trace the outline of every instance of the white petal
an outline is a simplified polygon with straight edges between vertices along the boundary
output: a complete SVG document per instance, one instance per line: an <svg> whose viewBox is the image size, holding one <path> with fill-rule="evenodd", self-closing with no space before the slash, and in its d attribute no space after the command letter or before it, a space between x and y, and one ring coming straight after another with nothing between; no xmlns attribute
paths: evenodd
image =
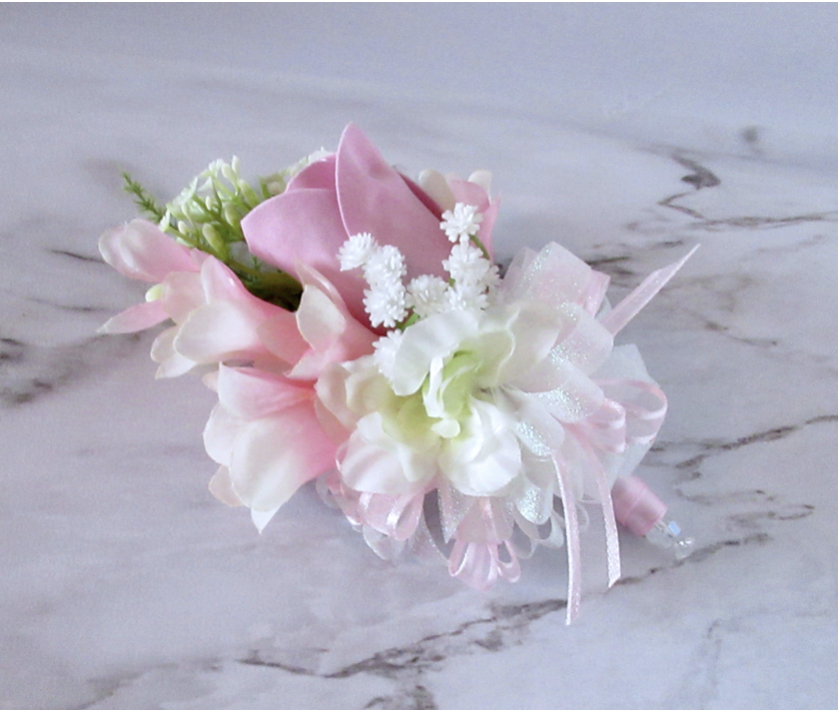
<svg viewBox="0 0 838 718"><path fill-rule="evenodd" d="M226 410L220 403L213 408L203 433L203 439L206 452L215 462L229 467L235 438L245 425L243 421Z"/></svg>
<svg viewBox="0 0 838 718"><path fill-rule="evenodd" d="M218 388L219 402L229 411L244 420L255 420L280 411L302 401L311 400L314 394L312 389L289 382L282 376L274 373L246 367L239 368L229 367L223 364L219 367L218 378Z"/></svg>
<svg viewBox="0 0 838 718"><path fill-rule="evenodd" d="M152 359L160 364L156 373L156 378L170 378L180 376L197 366L196 362L180 354L174 347L174 343L178 335L179 327L175 326L167 329L158 336L152 345L151 354Z"/></svg>
<svg viewBox="0 0 838 718"><path fill-rule="evenodd" d="M168 275L162 284L162 293L161 302L167 313L176 323L183 323L192 311L205 303L204 291L201 285L200 276L197 272L173 272Z"/></svg>
<svg viewBox="0 0 838 718"><path fill-rule="evenodd" d="M415 492L433 478L435 464L432 453L412 451L410 447L395 441L383 431L381 414L376 413L363 417L358 423L358 429L351 436L339 465L345 483L356 490L370 493L399 494Z"/></svg>
<svg viewBox="0 0 838 718"><path fill-rule="evenodd" d="M444 176L436 170L426 169L421 172L418 178L418 184L439 206L442 211L450 211L454 209L456 202L454 194Z"/></svg>
<svg viewBox="0 0 838 718"><path fill-rule="evenodd" d="M209 482L209 489L213 496L220 501L232 507L237 507L243 505L233 489L230 477L229 472L225 466L221 466Z"/></svg>
<svg viewBox="0 0 838 718"><path fill-rule="evenodd" d="M257 331L261 318L248 312L245 306L222 301L200 307L190 314L186 322L182 325L174 343L177 352L191 359L198 364L213 363L233 358L250 358L265 351Z"/></svg>
<svg viewBox="0 0 838 718"><path fill-rule="evenodd" d="M343 331L346 325L346 320L341 312L324 292L313 286L308 285L303 293L299 307L296 313L297 321L300 333L316 352L322 352L329 348Z"/></svg>
<svg viewBox="0 0 838 718"><path fill-rule="evenodd" d="M465 427L464 437L447 442L440 456L440 467L448 478L460 492L467 495L488 496L497 494L508 488L521 471L521 451L514 430L516 420L514 416L508 416L492 404L473 399L471 413Z"/></svg>
<svg viewBox="0 0 838 718"><path fill-rule="evenodd" d="M261 533L276 513L280 507L278 505L277 507L266 511L260 511L255 509L251 509L251 518L259 533Z"/></svg>
<svg viewBox="0 0 838 718"><path fill-rule="evenodd" d="M396 354L393 382L393 389L397 395L408 396L419 389L428 373L433 358L446 358L452 354L466 338L478 334L478 314L466 311L452 311L427 318L407 328L404 332L402 342Z"/></svg>
<svg viewBox="0 0 838 718"><path fill-rule="evenodd" d="M321 430L311 404L303 403L289 408L280 414L246 424L236 438L231 457L230 470L234 488L244 504L257 511L270 511L281 506L306 482L334 465L334 446Z"/></svg>

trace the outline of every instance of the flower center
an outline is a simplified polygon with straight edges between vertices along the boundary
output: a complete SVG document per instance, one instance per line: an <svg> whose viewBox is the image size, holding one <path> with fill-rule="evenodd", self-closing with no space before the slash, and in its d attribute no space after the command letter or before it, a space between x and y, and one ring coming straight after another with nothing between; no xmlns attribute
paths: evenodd
<svg viewBox="0 0 838 718"><path fill-rule="evenodd" d="M423 405L428 417L436 420L430 428L442 438L449 439L457 437L461 432L463 422L467 420L471 413L470 399L476 388L480 360L474 351L457 351L447 362L438 356L432 361L429 373L421 389Z"/></svg>

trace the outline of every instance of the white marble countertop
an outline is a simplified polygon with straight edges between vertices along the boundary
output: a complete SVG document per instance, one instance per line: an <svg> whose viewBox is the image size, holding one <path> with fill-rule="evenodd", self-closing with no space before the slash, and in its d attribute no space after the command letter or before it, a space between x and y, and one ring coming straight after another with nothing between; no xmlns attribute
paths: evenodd
<svg viewBox="0 0 838 718"><path fill-rule="evenodd" d="M748 126L691 119L692 127L620 133L560 117L545 104L523 110L520 103L358 82L173 56L120 53L112 36L100 48L58 41L54 27L37 36L37 14L5 10L0 109L4 154L0 203L0 616L0 708L829 708L838 705L837 523L838 407L838 320L834 311L838 248L838 177L834 143L814 127L764 142L758 114ZM238 154L247 173L268 173L319 147L334 147L345 122L361 125L388 158L410 173L429 167L465 174L478 167L493 169L503 205L495 236L499 255L557 240L613 277L611 298L620 298L646 274L701 242L700 252L626 331L669 396L670 415L642 473L697 542L696 553L681 563L637 538L623 537L624 578L608 594L585 601L579 622L564 627L565 559L546 550L526 564L522 581L479 594L420 562L380 562L341 518L306 487L259 537L246 514L218 504L205 489L214 467L199 438L215 396L192 377L156 382L148 352L154 332L118 338L95 335L100 323L141 297L142 290L101 262L95 245L100 232L133 216L131 202L121 193L120 168L128 169L163 197L171 196L212 159ZM801 151L808 137L818 137L819 163Z"/></svg>

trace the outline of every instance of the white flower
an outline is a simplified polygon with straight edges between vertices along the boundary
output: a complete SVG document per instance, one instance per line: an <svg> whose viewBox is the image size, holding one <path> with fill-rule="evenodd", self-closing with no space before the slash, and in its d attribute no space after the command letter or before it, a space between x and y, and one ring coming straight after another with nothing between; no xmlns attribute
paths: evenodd
<svg viewBox="0 0 838 718"><path fill-rule="evenodd" d="M446 480L460 493L471 496L511 495L523 474L524 460L518 433L518 408L525 400L515 384L518 377L528 381L532 368L544 359L558 337L564 320L554 313L517 305L494 308L488 312L451 311L436 315L408 327L390 346L384 345L383 351L396 350L386 358L389 376L381 374L373 357L364 357L341 366L339 373L329 374L318 383L318 392L325 405L337 416L345 417L352 432L341 468L345 483L356 490L383 493L411 493L426 487L433 479ZM347 389L338 392L334 387L341 382Z"/></svg>
<svg viewBox="0 0 838 718"><path fill-rule="evenodd" d="M375 350L373 356L373 361L383 376L390 380L394 378L395 360L396 355L401 343L403 335L400 330L389 331L386 336L379 339L373 344Z"/></svg>
<svg viewBox="0 0 838 718"><path fill-rule="evenodd" d="M487 278L492 272L493 264L485 258L481 250L472 244L457 244L452 248L448 259L442 262L443 268L448 271L452 279L459 284L488 285Z"/></svg>
<svg viewBox="0 0 838 718"><path fill-rule="evenodd" d="M449 305L447 297L448 284L442 278L431 275L422 275L413 279L408 286L408 304L418 316L422 318L434 315L446 310Z"/></svg>
<svg viewBox="0 0 838 718"><path fill-rule="evenodd" d="M370 233L359 233L351 236L341 247L338 254L341 271L346 271L364 266L369 261L373 254L378 248L376 241Z"/></svg>
<svg viewBox="0 0 838 718"><path fill-rule="evenodd" d="M471 235L475 235L479 230L480 224L483 220L483 215L477 211L477 207L457 202L452 213L449 209L442 214L443 221L439 224L441 228L452 243L467 243Z"/></svg>
<svg viewBox="0 0 838 718"><path fill-rule="evenodd" d="M316 386L319 398L349 432L340 468L345 484L356 491L407 496L443 482L465 496L504 497L537 524L547 519L529 505L536 496L538 506L552 507L552 491L560 480L568 482L577 496L598 491L596 474L604 471L611 482L621 457L616 449L601 452L602 465L580 460L589 446L610 436L598 422L611 426L617 406L591 376L610 357L614 336L585 308L591 269L555 244L538 254L524 254L504 281L496 303L481 311L473 308L446 311L418 321L393 338L381 341L380 356L365 356L326 370ZM567 466L568 473L558 477L558 465Z"/></svg>
<svg viewBox="0 0 838 718"><path fill-rule="evenodd" d="M404 256L395 246L385 245L374 250L364 266L364 276L370 287L374 288L378 285L386 287L393 287L396 283L400 284L407 271Z"/></svg>
<svg viewBox="0 0 838 718"><path fill-rule="evenodd" d="M404 286L399 282L393 282L389 284L377 283L364 292L364 306L370 318L370 322L373 327L383 326L387 328L394 328L398 323L407 317L406 292Z"/></svg>
<svg viewBox="0 0 838 718"><path fill-rule="evenodd" d="M489 305L489 297L484 287L475 284L457 283L447 288L446 299L447 309L452 310L463 310L478 311L486 309Z"/></svg>

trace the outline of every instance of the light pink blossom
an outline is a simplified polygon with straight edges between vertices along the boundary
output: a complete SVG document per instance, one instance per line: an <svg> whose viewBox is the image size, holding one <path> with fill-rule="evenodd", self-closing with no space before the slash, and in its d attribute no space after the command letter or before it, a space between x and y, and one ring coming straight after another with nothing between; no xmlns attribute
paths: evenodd
<svg viewBox="0 0 838 718"><path fill-rule="evenodd" d="M275 357L264 346L258 335L260 324L288 311L252 296L231 269L218 260L198 250L185 247L147 221L136 219L124 226L105 232L100 239L99 246L104 259L121 273L130 278L156 284L149 292L149 301L132 307L108 321L99 331L107 333L124 333L140 331L167 320L175 323L157 337L152 347L152 358L159 363L157 377L171 377L183 374L197 366L227 361L275 362Z"/></svg>
<svg viewBox="0 0 838 718"><path fill-rule="evenodd" d="M172 273L197 273L207 255L199 251L180 245L148 221L136 219L127 224L107 231L99 238L99 250L105 261L126 277L154 284L162 283ZM161 297L133 306L112 318L101 327L100 331L104 333L129 333L143 330L171 318Z"/></svg>
<svg viewBox="0 0 838 718"><path fill-rule="evenodd" d="M218 373L208 378L208 383L218 392L219 402L212 413L204 433L205 446L209 455L221 465L210 484L210 490L222 502L250 507L254 523L261 530L275 513L302 485L335 465L335 449L345 433L336 420L320 403L313 386L326 367L370 353L377 336L354 319L334 287L319 274L305 267L297 267L297 273L303 283L302 303L295 313L285 312L269 318L259 329L260 341L281 362L272 369L221 364Z"/></svg>

